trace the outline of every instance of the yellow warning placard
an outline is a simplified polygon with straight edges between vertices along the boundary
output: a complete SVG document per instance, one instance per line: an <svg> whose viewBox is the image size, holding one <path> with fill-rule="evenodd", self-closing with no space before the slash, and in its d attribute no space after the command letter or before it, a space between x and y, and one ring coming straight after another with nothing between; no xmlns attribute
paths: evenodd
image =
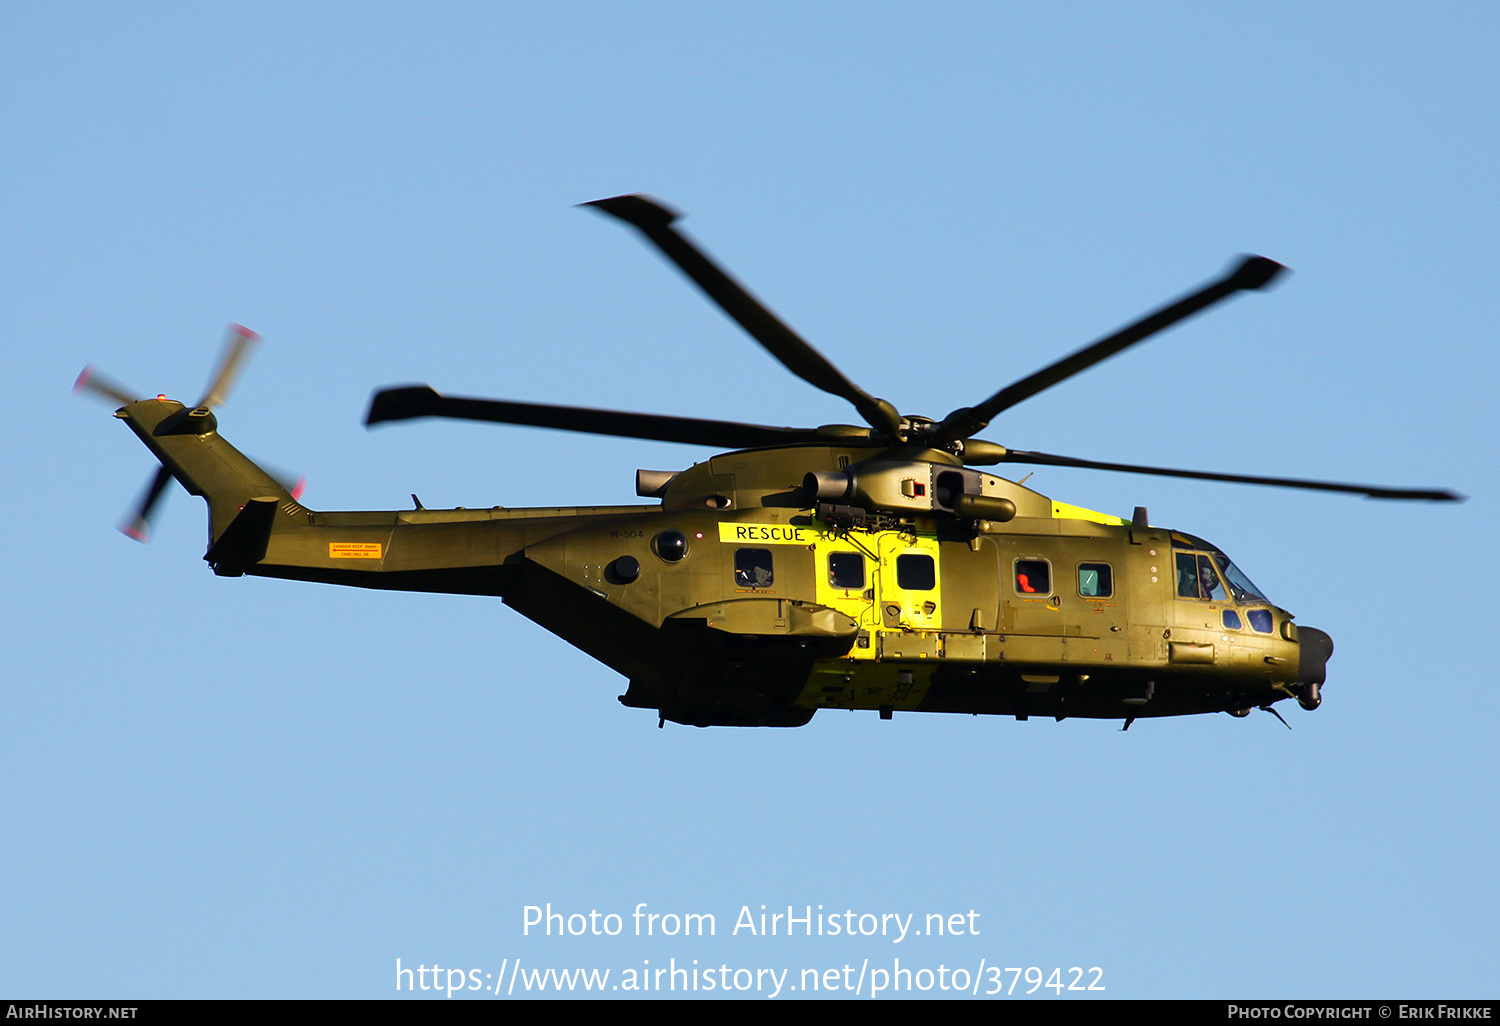
<svg viewBox="0 0 1500 1026"><path fill-rule="evenodd" d="M330 542L328 548L329 558L338 559L381 559L383 555L383 547L381 543Z"/></svg>

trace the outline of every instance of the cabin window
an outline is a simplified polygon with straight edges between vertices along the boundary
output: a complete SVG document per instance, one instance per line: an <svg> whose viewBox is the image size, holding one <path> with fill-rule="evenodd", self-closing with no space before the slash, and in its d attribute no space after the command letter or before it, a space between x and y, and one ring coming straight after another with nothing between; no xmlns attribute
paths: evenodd
<svg viewBox="0 0 1500 1026"><path fill-rule="evenodd" d="M1109 564L1101 563L1083 563L1078 565L1078 591L1080 596L1106 598L1112 596L1112 570Z"/></svg>
<svg viewBox="0 0 1500 1026"><path fill-rule="evenodd" d="M898 556L896 562L898 588L905 590L933 590L936 585L936 568L934 559L930 555L909 553Z"/></svg>
<svg viewBox="0 0 1500 1026"><path fill-rule="evenodd" d="M1225 602L1227 594L1212 560L1207 554L1175 553L1177 584L1178 597Z"/></svg>
<svg viewBox="0 0 1500 1026"><path fill-rule="evenodd" d="M833 552L828 555L828 577L830 585L836 589L855 590L864 590L866 581L865 558L862 554L854 552Z"/></svg>
<svg viewBox="0 0 1500 1026"><path fill-rule="evenodd" d="M1242 622L1240 616L1235 610L1225 609L1222 614L1222 619L1225 629L1234 630L1238 630L1242 629Z"/></svg>
<svg viewBox="0 0 1500 1026"><path fill-rule="evenodd" d="M735 551L734 575L736 584L741 587L756 588L770 587L774 580L772 554L770 550L757 548L742 548Z"/></svg>
<svg viewBox="0 0 1500 1026"><path fill-rule="evenodd" d="M1273 616L1269 610L1261 609L1248 610L1246 616L1253 630L1265 634L1271 634L1273 627Z"/></svg>
<svg viewBox="0 0 1500 1026"><path fill-rule="evenodd" d="M1022 594L1051 595L1050 566L1046 560L1022 559L1015 562L1015 584L1017 593Z"/></svg>

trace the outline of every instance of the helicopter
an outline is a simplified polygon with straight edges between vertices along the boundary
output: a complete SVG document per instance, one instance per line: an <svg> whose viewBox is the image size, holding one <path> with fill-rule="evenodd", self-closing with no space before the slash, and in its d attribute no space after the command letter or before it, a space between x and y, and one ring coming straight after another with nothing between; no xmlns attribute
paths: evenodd
<svg viewBox="0 0 1500 1026"><path fill-rule="evenodd" d="M209 515L208 565L220 576L258 576L370 588L494 596L627 679L622 705L656 712L659 725L802 726L821 709L869 710L888 720L898 711L1123 719L1225 712L1242 717L1291 697L1306 711L1318 708L1334 643L1327 632L1293 622L1218 547L1192 534L1152 524L1143 506L1126 519L1059 502L987 469L1006 464L1057 466L1344 493L1396 500L1463 501L1452 492L1115 464L1011 448L976 437L999 413L1240 292L1265 290L1286 269L1263 256L1244 256L1219 278L940 421L908 414L862 390L675 226L681 214L647 195L624 195L583 204L631 226L793 375L850 403L864 423L799 428L445 395L424 384L385 388L372 396L367 426L434 416L709 446L724 452L679 471L636 471L636 493L646 504L548 508L426 509L337 512L302 506L298 493L221 438L215 413L257 336L237 327L203 398L190 406L161 394L146 399L86 368L76 387L105 398L162 465L122 531L144 541L153 510L171 479L207 501Z"/></svg>

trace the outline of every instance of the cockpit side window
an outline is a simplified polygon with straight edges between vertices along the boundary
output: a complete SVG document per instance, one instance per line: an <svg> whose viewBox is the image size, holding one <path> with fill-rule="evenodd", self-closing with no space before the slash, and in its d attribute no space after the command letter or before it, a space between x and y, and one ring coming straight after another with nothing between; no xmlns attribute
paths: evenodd
<svg viewBox="0 0 1500 1026"><path fill-rule="evenodd" d="M1227 592L1215 567L1213 559L1207 554L1180 552L1175 554L1178 597L1222 602L1227 600Z"/></svg>
<svg viewBox="0 0 1500 1026"><path fill-rule="evenodd" d="M1175 553L1177 588L1177 596L1184 598L1196 599L1200 596L1197 581L1197 558L1195 554L1179 552Z"/></svg>
<svg viewBox="0 0 1500 1026"><path fill-rule="evenodd" d="M1227 592L1210 556L1200 554L1198 568L1201 597L1214 601L1222 602L1227 600Z"/></svg>
<svg viewBox="0 0 1500 1026"><path fill-rule="evenodd" d="M1175 531L1170 534L1173 550L1190 549L1206 550L1228 586L1229 592L1238 604L1270 601L1224 553L1211 543L1199 538ZM1182 553L1178 553L1178 594L1182 597L1194 597L1184 580L1183 571Z"/></svg>

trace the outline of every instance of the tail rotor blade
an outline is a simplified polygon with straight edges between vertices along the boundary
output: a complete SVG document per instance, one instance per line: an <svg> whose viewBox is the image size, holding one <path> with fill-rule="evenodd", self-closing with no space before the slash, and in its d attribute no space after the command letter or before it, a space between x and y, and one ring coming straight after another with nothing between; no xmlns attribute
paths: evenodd
<svg viewBox="0 0 1500 1026"><path fill-rule="evenodd" d="M85 367L76 380L73 391L77 394L89 393L111 401L118 406L128 405L142 398L127 388L99 373L91 364Z"/></svg>
<svg viewBox="0 0 1500 1026"><path fill-rule="evenodd" d="M254 461L284 490L290 495L293 500L299 500L305 490L307 483L306 475L292 473L283 468L262 460Z"/></svg>
<svg viewBox="0 0 1500 1026"><path fill-rule="evenodd" d="M198 404L199 408L214 408L222 405L230 388L238 374L248 351L252 345L260 340L260 335L240 325L231 325L220 362L205 394Z"/></svg>
<svg viewBox="0 0 1500 1026"><path fill-rule="evenodd" d="M135 515L120 526L121 532L137 541L144 543L149 540L151 517L167 485L172 479L172 474L164 467L160 467L153 478L136 509Z"/></svg>

